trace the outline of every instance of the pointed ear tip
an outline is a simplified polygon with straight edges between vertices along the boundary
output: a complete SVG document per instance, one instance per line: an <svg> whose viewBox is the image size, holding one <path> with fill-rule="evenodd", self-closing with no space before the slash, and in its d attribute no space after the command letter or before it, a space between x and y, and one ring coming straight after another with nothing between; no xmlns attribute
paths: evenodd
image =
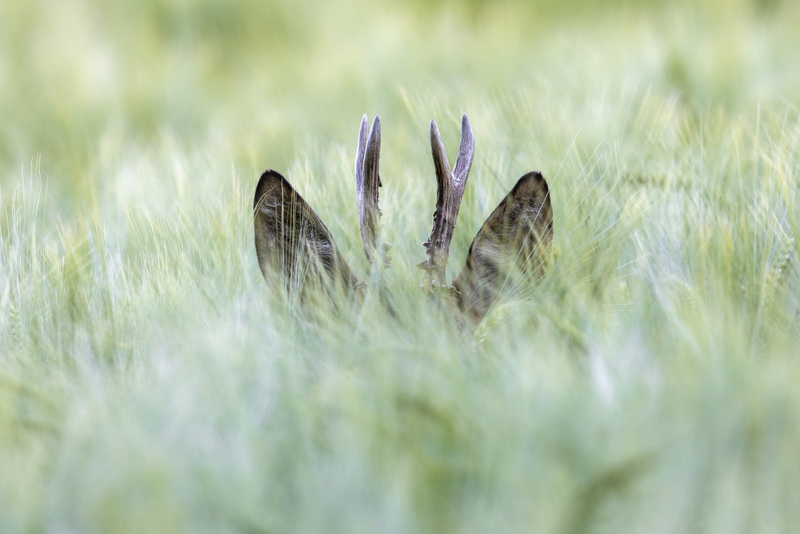
<svg viewBox="0 0 800 534"><path fill-rule="evenodd" d="M266 169L262 174L258 182L256 190L261 189L262 185L266 185L272 182L279 182L285 180L281 174L276 171L272 169Z"/></svg>
<svg viewBox="0 0 800 534"><path fill-rule="evenodd" d="M540 171L531 171L527 173L520 179L523 180L529 180L542 181L546 183L545 179Z"/></svg>
<svg viewBox="0 0 800 534"><path fill-rule="evenodd" d="M549 191L549 187L543 175L538 171L533 171L527 173L520 178L515 186L513 191L516 192L523 188L526 190L543 190L545 193Z"/></svg>
<svg viewBox="0 0 800 534"><path fill-rule="evenodd" d="M282 175L276 171L271 169L267 169L262 174L256 186L254 201L254 209L269 190L284 183L288 183Z"/></svg>

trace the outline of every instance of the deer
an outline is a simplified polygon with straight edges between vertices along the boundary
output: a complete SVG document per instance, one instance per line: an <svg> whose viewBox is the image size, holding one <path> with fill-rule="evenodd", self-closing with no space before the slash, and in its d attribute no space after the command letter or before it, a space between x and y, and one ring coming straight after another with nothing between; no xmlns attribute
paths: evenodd
<svg viewBox="0 0 800 534"><path fill-rule="evenodd" d="M514 269L526 276L541 278L544 274L553 236L553 214L547 182L539 171L525 173L484 222L472 242L463 267L449 285L445 278L451 240L474 156L474 137L468 118L465 113L462 118L459 151L452 171L435 119L430 122L430 141L437 185L437 195L430 237L424 242L425 258L418 266L424 271L423 288L430 294L446 294L461 317L477 324L499 299L506 282ZM253 207L256 257L261 271L267 283L281 285L291 294L300 293L300 300L315 287L325 289L333 299L335 289L349 295L363 292L366 284L356 276L337 248L330 232L311 207L279 172L269 169L261 175L256 188ZM380 228L379 189L382 185L379 169L381 144L381 119L376 116L368 132L368 117L364 114L360 126L355 162L355 183L360 229L365 255L372 269L387 269L391 264L388 254L391 245L382 241Z"/></svg>

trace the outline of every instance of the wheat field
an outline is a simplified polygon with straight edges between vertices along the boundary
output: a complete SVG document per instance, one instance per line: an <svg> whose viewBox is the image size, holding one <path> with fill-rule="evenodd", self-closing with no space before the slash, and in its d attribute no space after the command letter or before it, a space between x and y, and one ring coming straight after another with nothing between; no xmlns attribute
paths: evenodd
<svg viewBox="0 0 800 534"><path fill-rule="evenodd" d="M0 533L303 533L592 532L800 532L800 45L800 5L791 0L626 1L622 0L438 1L202 0L7 0L0 4ZM543 280L507 284L503 298L475 328L462 328L418 288L437 190L427 127L436 118L452 161L464 112L475 132L475 158L452 242L448 278L455 277L482 222L525 171L540 170L549 182L554 215L553 258ZM309 309L266 286L253 246L253 193L262 170L282 172L327 225L345 259L361 277L369 271L359 232L353 173L358 127L363 114L382 117L382 226L393 264L385 274L391 310L370 290L362 302Z"/></svg>

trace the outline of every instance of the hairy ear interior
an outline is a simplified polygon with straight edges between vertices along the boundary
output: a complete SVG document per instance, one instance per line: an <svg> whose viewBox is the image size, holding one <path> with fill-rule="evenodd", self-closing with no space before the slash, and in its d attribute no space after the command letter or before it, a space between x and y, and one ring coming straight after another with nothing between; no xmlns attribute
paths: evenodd
<svg viewBox="0 0 800 534"><path fill-rule="evenodd" d="M298 292L303 296L311 286L334 287L338 286L346 290L352 289L357 282L352 272L337 250L330 232L311 208L280 173L268 169L262 175L257 186L254 201L254 217L255 245L259 266L268 283L273 283L276 279L282 281L290 294Z"/></svg>
<svg viewBox="0 0 800 534"><path fill-rule="evenodd" d="M522 177L484 223L472 243L463 269L453 281L453 285L459 292L459 305L464 312L477 320L481 319L493 304L506 284L510 285L509 277L517 275L539 276L543 274L545 256L550 247L553 235L551 202L547 183L539 172L531 172Z"/></svg>

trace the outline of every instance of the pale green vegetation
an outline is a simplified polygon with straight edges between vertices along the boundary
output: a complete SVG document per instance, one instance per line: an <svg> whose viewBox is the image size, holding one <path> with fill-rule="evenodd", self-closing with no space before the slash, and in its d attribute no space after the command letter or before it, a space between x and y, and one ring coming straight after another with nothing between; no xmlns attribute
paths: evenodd
<svg viewBox="0 0 800 534"><path fill-rule="evenodd" d="M639 2L587 0L489 3L346 1L3 0L0 11L0 533L317 532L795 532L800 530L800 260L800 7L795 1ZM427 133L429 119L436 118L453 159L461 113L468 113L476 135L475 159L455 232L448 271L454 277L480 224L525 171L541 170L550 184L555 215L555 253L549 275L538 285L509 284L508 298L474 331L463 332L418 289L436 189ZM259 173L269 166L282 172L320 215L356 273L367 272L358 226L352 169L359 123L363 113L383 119L381 221L394 264L387 274L395 316L369 295L362 307L302 311L270 292L257 267L252 239L252 196Z"/></svg>

